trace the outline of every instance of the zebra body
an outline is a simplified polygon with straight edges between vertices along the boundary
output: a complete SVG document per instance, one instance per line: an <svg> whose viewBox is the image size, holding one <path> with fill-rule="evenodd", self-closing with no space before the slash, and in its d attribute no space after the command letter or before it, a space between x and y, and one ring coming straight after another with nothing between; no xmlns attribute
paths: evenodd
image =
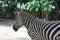
<svg viewBox="0 0 60 40"><path fill-rule="evenodd" d="M26 25L24 26L26 27L28 31L27 31L29 36L33 39L31 40L58 40L56 39L60 40L58 39L60 36L60 22L58 21L45 21L42 19L40 19L32 14L32 15L28 13L32 13L30 12L25 11L27 10L20 10L19 19L20 17L20 22L16 22L13 26L13 27L14 30L18 30L22 25ZM19 24L19 25L18 26L18 24ZM42 38L43 39L41 39L41 38Z"/></svg>
<svg viewBox="0 0 60 40"><path fill-rule="evenodd" d="M58 40L59 37L60 39L60 21L48 21L45 23L43 23L41 27L43 28L41 28L43 37L47 40Z"/></svg>

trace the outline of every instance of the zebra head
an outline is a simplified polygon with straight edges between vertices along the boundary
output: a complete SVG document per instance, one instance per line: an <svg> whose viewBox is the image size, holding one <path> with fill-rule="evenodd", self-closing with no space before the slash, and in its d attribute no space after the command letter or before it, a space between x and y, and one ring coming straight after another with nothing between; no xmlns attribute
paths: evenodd
<svg viewBox="0 0 60 40"><path fill-rule="evenodd" d="M14 31L18 31L18 30L22 25L23 27L23 24L21 20L20 16L18 12L15 12L16 18L15 16L15 21L13 25L13 27Z"/></svg>
<svg viewBox="0 0 60 40"><path fill-rule="evenodd" d="M17 15L16 20L14 24L13 23L13 28L16 32L21 26L25 25L23 26L26 26L26 23L30 16L31 17L32 15L33 19L36 15L36 13L35 12L31 12L27 10L23 9L19 9L18 13L18 17Z"/></svg>

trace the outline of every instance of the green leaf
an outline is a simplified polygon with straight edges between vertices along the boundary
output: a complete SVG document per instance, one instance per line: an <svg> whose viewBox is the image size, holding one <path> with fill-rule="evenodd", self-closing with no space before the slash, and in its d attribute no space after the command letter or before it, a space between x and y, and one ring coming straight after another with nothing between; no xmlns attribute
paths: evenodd
<svg viewBox="0 0 60 40"><path fill-rule="evenodd" d="M32 4L29 9L31 12L33 10L34 6Z"/></svg>
<svg viewBox="0 0 60 40"><path fill-rule="evenodd" d="M49 13L52 9L50 8L48 8Z"/></svg>
<svg viewBox="0 0 60 40"><path fill-rule="evenodd" d="M45 5L46 6L42 6L42 10L43 9L47 6Z"/></svg>
<svg viewBox="0 0 60 40"><path fill-rule="evenodd" d="M42 11L45 11L49 8L46 7L42 9L44 10Z"/></svg>
<svg viewBox="0 0 60 40"><path fill-rule="evenodd" d="M34 7L32 7L28 10L32 11Z"/></svg>
<svg viewBox="0 0 60 40"><path fill-rule="evenodd" d="M54 6L51 4L49 4L49 8L52 8Z"/></svg>
<svg viewBox="0 0 60 40"><path fill-rule="evenodd" d="M31 11L34 10L36 11L39 10L40 5L41 6L43 11L47 11L45 10L51 11L53 9L53 5L52 5L54 1L55 0L39 0L41 1L37 0L32 0L31 2L27 2L27 4L25 5L27 9Z"/></svg>
<svg viewBox="0 0 60 40"><path fill-rule="evenodd" d="M38 11L40 9L36 8L35 11Z"/></svg>
<svg viewBox="0 0 60 40"><path fill-rule="evenodd" d="M43 5L47 5L48 3L48 1L47 1L42 4Z"/></svg>
<svg viewBox="0 0 60 40"><path fill-rule="evenodd" d="M53 3L55 1L49 1L49 3Z"/></svg>
<svg viewBox="0 0 60 40"><path fill-rule="evenodd" d="M44 1L40 0L41 5L43 2Z"/></svg>

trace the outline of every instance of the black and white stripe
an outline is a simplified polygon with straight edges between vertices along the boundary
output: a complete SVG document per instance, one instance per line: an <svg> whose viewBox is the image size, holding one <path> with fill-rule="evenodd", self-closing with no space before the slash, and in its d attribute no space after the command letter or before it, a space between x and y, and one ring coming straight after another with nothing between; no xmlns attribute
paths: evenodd
<svg viewBox="0 0 60 40"><path fill-rule="evenodd" d="M21 10L20 8L20 14L19 15L20 17L18 18L21 18L21 22L22 22L24 26L25 24L26 29L27 28L29 36L33 39L31 40L42 40L40 38L42 33L42 36L43 40L57 40L58 37L60 37L60 21L45 21L42 19L40 19L32 14L30 13L33 13L25 10ZM22 26L17 27L19 26L15 26L19 23L17 21L15 25L13 25L14 29L19 28Z"/></svg>
<svg viewBox="0 0 60 40"><path fill-rule="evenodd" d="M43 26L42 31L43 35L46 40L56 40L59 34L60 37L60 21L48 21L44 24L43 22L43 24L42 28Z"/></svg>

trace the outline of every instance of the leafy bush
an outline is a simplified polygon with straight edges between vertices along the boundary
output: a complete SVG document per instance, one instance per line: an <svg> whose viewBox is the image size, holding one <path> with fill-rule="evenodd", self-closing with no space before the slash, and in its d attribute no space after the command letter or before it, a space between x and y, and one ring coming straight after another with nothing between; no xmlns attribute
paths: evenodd
<svg viewBox="0 0 60 40"><path fill-rule="evenodd" d="M38 11L39 10L39 6L42 10L42 16L43 14L42 18L44 18L48 20L49 11L50 13L52 9L55 9L55 6L53 4L54 0L34 0L27 2L25 5L27 10L33 11L32 10ZM45 15L45 16L44 17L44 15Z"/></svg>
<svg viewBox="0 0 60 40"><path fill-rule="evenodd" d="M6 1L8 0L4 1L6 0L2 1L0 1L4 3L0 3L0 18L3 18L1 19L6 18L14 18L15 17L14 13L13 13L16 8L16 2L13 1L15 0L11 1L13 0Z"/></svg>
<svg viewBox="0 0 60 40"><path fill-rule="evenodd" d="M1 1L0 4L0 19L3 18L1 19L10 18L14 18L15 17L14 12L15 11L17 10L17 3L20 2L18 3L23 3L24 2L25 3L31 0L0 0Z"/></svg>
<svg viewBox="0 0 60 40"><path fill-rule="evenodd" d="M39 1L38 0L34 0L30 2L27 2L25 5L27 9L28 10L32 11L33 10L38 11L38 10L40 6Z"/></svg>
<svg viewBox="0 0 60 40"><path fill-rule="evenodd" d="M31 10L35 9L33 10L38 11L39 9L40 6L44 12L45 11L47 10L50 11L56 7L53 5L53 2L55 1L51 0L34 0L27 2L25 5L27 10L33 11Z"/></svg>

